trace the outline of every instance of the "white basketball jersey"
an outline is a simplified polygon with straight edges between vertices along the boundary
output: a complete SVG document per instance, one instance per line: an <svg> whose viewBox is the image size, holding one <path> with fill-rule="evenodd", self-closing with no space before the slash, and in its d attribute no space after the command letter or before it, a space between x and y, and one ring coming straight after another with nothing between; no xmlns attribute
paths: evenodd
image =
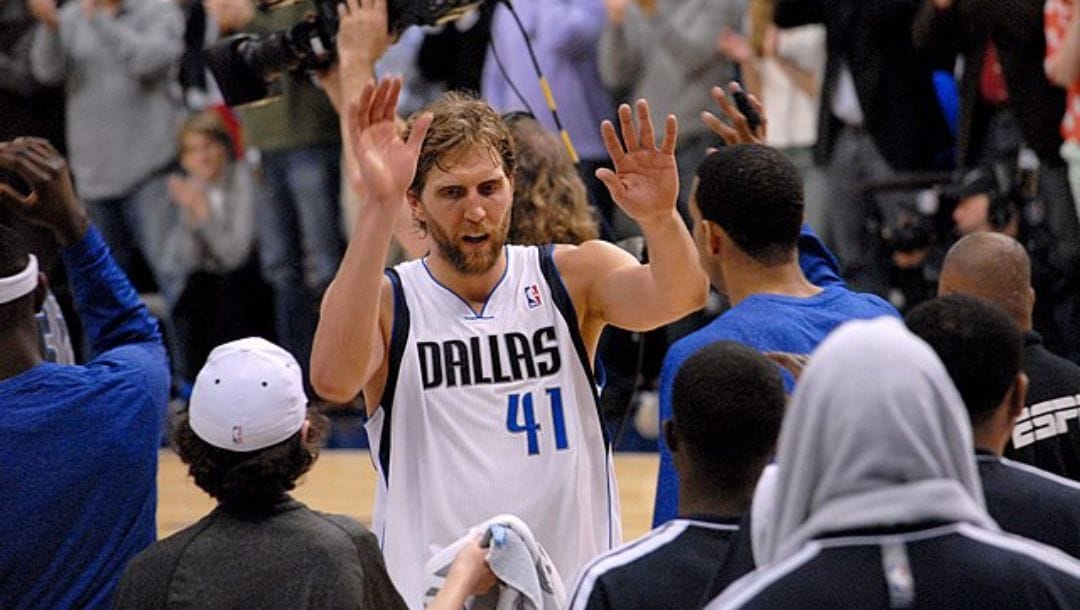
<svg viewBox="0 0 1080 610"><path fill-rule="evenodd" d="M374 463L380 475L373 527L380 539L389 573L410 608L421 607L424 563L437 551L464 535L469 528L503 512L519 516L532 530L565 580L570 580L584 563L621 542L621 525L610 450L600 419L596 387L571 302L552 261L550 248L506 246L507 270L479 312L433 277L422 260L405 263L388 272L395 292L389 373L381 404L366 424Z"/></svg>

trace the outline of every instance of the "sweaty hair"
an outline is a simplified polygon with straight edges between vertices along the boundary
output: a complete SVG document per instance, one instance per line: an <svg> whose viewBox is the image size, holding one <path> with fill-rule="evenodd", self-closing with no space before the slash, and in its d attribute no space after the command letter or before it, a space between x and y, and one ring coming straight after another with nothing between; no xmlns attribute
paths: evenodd
<svg viewBox="0 0 1080 610"><path fill-rule="evenodd" d="M538 245L553 243L577 244L598 237L598 229L589 206L585 186L566 150L556 135L546 130L533 118L525 116L504 117L513 137L516 153L516 166L513 203L508 241L515 244Z"/></svg>
<svg viewBox="0 0 1080 610"><path fill-rule="evenodd" d="M192 430L186 412L179 420L173 435L173 445L183 462L189 466L189 472L198 486L231 510L243 512L254 512L271 506L295 486L296 480L310 469L316 460L329 428L329 422L323 414L310 410L306 413L309 426L306 442L299 431L287 439L269 447L251 452L234 452L216 447L205 442Z"/></svg>
<svg viewBox="0 0 1080 610"><path fill-rule="evenodd" d="M703 348L685 361L676 374L673 387L673 424L681 445L694 461L700 472L710 478L720 489L738 492L753 487L774 450L785 408L784 386L778 367L752 348L736 342L722 341Z"/></svg>
<svg viewBox="0 0 1080 610"><path fill-rule="evenodd" d="M703 218L719 225L743 252L764 265L772 266L794 261L804 210L803 190L800 177L795 167L782 153L770 147L756 144L740 144L724 147L709 155L700 163L696 171L699 181L696 192L696 202Z"/></svg>
<svg viewBox="0 0 1080 610"><path fill-rule="evenodd" d="M910 330L929 344L941 359L966 406L973 424L977 425L986 421L998 408L1021 368L1022 361L1023 339L1019 327L1002 308L986 300L963 294L954 294L936 298L918 305L909 312L905 319Z"/></svg>
<svg viewBox="0 0 1080 610"><path fill-rule="evenodd" d="M506 176L512 179L515 168L515 153L512 136L501 118L486 102L460 92L452 91L443 94L433 102L410 118L405 129L406 134L410 132L416 119L425 112L432 112L434 118L423 142L414 178L409 190L414 196L419 197L432 166L446 171L461 153L473 150L489 151L493 156L493 161L500 163Z"/></svg>

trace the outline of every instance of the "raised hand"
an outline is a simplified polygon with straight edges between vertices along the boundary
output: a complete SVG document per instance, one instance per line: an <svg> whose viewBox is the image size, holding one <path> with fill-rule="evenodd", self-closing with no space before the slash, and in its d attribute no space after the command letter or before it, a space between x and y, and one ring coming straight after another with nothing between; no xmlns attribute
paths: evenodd
<svg viewBox="0 0 1080 610"><path fill-rule="evenodd" d="M351 103L349 109L349 135L352 148L355 153L361 180L370 201L399 205L414 177L422 143L433 117L430 113L426 113L415 120L407 140L402 140L395 123L397 103L402 84L401 78L382 78L377 85L369 82L364 88L358 99Z"/></svg>
<svg viewBox="0 0 1080 610"><path fill-rule="evenodd" d="M67 246L80 240L89 226L89 219L84 207L75 194L66 160L44 139L23 137L13 141L0 143L0 168L17 175L31 187L31 194L24 196L10 185L0 182L0 202L17 216L32 224L44 227L53 232L61 246Z"/></svg>
<svg viewBox="0 0 1080 610"><path fill-rule="evenodd" d="M28 11L33 17L53 31L58 30L58 10L56 0L28 0L26 5Z"/></svg>
<svg viewBox="0 0 1080 610"><path fill-rule="evenodd" d="M209 204L206 194L206 189L202 182L194 178L186 178L177 174L169 175L167 185L172 202L183 210L185 221L189 226L195 228L203 225L209 218Z"/></svg>
<svg viewBox="0 0 1080 610"><path fill-rule="evenodd" d="M630 107L624 104L619 107L618 114L623 140L621 144L611 122L605 120L601 125L602 138L614 165L614 172L605 168L597 170L596 175L607 187L613 199L628 216L640 223L654 217L670 214L675 207L679 189L679 181L674 153L677 135L677 121L673 114L666 117L664 138L658 149L655 143L655 136L647 102L643 99L636 102L639 127L635 128Z"/></svg>
<svg viewBox="0 0 1080 610"><path fill-rule="evenodd" d="M337 45L339 60L347 63L352 61L373 63L380 58L392 42L388 29L387 5L386 0L346 0L337 5L339 20L339 27L337 37Z"/></svg>
<svg viewBox="0 0 1080 610"><path fill-rule="evenodd" d="M702 111L701 120L728 145L744 143L751 143L764 144L767 130L767 124L763 106L757 98L751 94L747 94L747 98L752 108L756 111L760 118L760 122L755 130L751 130L746 116L739 110L734 101L720 86L715 86L709 91L723 112L732 121L730 126L709 111ZM739 84L733 81L727 86L731 93L742 90Z"/></svg>

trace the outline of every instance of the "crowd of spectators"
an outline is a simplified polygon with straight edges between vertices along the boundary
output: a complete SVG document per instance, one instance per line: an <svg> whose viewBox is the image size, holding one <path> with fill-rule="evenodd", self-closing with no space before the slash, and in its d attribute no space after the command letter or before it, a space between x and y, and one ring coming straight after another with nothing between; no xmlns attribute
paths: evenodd
<svg viewBox="0 0 1080 610"><path fill-rule="evenodd" d="M233 33L263 35L292 26L316 7L304 1L270 9L251 0L0 0L0 486L11 500L0 511L0 607L165 607L184 602L204 606L415 607L424 565L403 577L403 559L385 554L385 530L310 509L287 494L314 463L328 433L324 404L341 403L381 425L383 403L328 386L326 336L374 307L386 354L373 374L377 384L397 383L402 293L333 298L343 272L415 258L438 283L426 260L449 239L412 189L397 207L366 208L379 170L370 131L395 122L385 141L419 149L432 118L412 109L476 106L497 113L514 149L499 167L513 185L506 243L537 246L590 383L606 367L598 451L616 449L629 417L651 422L660 459L652 533L621 547L616 514L604 551L565 574L568 607L1071 607L1080 596L1080 14L1072 0L933 0L843 3L820 0L559 0L482 5L456 23L387 33L386 0L341 1L335 64L276 75L273 99L231 109L205 63L204 48ZM642 274L640 301L573 313L583 267L565 268L552 244L574 244L592 267L610 262L610 293L634 264L653 271L696 252L695 264L675 265L687 285L654 311L655 277ZM198 485L220 503L213 513L171 538L155 543L157 453L167 431ZM516 589L491 559L506 530L486 524L479 539L470 533L430 594L432 608L460 607L466 596ZM625 200L671 190L678 229L658 241L653 217ZM397 246L358 264L376 211ZM712 284L707 305L694 309L691 279ZM530 402L524 426L508 415L510 433L539 431ZM425 506L406 498L416 511L455 510L449 498ZM627 169L636 153L652 155L646 172ZM487 103L441 95L465 86ZM451 171L438 155L418 173ZM530 309L541 300L535 284L525 288ZM370 84L391 70L407 78Z"/></svg>

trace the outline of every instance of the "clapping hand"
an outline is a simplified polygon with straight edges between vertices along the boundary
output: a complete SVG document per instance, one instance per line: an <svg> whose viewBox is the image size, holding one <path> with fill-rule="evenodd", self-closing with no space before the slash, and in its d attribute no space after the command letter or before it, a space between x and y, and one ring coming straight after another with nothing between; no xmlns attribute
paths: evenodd
<svg viewBox="0 0 1080 610"><path fill-rule="evenodd" d="M602 138L614 165L614 171L604 168L597 170L596 175L607 187L613 199L627 215L639 223L656 217L670 214L675 207L679 189L679 181L674 153L677 135L677 121L674 115L668 115L665 124L665 133L661 146L657 148L648 104L643 98L636 103L638 127L635 128L630 106L624 104L619 107L618 114L623 142L621 143L611 122L605 120L601 125Z"/></svg>
<svg viewBox="0 0 1080 610"><path fill-rule="evenodd" d="M192 177L185 177L175 174L168 177L167 185L172 201L183 210L186 223L193 228L201 226L208 220L210 211L205 185L199 180Z"/></svg>

